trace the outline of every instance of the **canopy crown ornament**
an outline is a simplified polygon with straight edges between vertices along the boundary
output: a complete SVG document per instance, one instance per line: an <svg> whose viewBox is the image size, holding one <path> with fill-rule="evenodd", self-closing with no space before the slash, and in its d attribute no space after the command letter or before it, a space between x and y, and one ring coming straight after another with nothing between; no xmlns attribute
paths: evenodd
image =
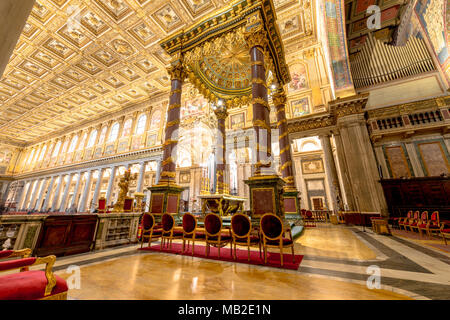
<svg viewBox="0 0 450 320"><path fill-rule="evenodd" d="M250 48L257 46L264 54L264 64L266 72L266 81L269 85L272 80L282 85L290 82L290 74L285 60L284 49L276 21L276 15L272 0L235 0L228 5L214 12L197 23L170 36L160 42L161 47L179 63L183 68L174 64L168 70L170 75L179 78L185 74L190 83L211 103L216 103L221 99L227 108L239 107L251 103L251 89L252 85L250 69L252 65L250 58Z"/></svg>

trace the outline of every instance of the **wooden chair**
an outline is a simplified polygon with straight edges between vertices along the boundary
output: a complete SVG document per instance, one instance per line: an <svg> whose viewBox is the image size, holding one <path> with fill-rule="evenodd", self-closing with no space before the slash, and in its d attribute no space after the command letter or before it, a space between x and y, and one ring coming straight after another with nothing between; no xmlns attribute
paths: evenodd
<svg viewBox="0 0 450 320"><path fill-rule="evenodd" d="M260 224L260 229L262 236L262 242L264 253L264 263L267 263L267 249L271 247L280 249L280 254L281 266L283 266L283 249L286 247L291 247L292 253L292 261L294 262L295 257L294 250L294 244L290 228L287 230L284 229L284 226L280 218L274 214L270 213L266 213L261 217ZM290 239L283 237L286 231L289 232Z"/></svg>
<svg viewBox="0 0 450 320"><path fill-rule="evenodd" d="M401 231L402 227L406 229L405 225L404 227L405 222L409 221L410 218L411 220L413 213L413 211L412 210L408 211L408 212L406 217L403 217L399 218L398 226Z"/></svg>
<svg viewBox="0 0 450 320"><path fill-rule="evenodd" d="M153 239L157 239L161 238L162 233L162 229L157 229L156 227L155 218L152 214L148 213L144 213L143 217L142 218L142 226L141 245L141 249L143 246L143 244L147 238L148 240L148 245L149 247Z"/></svg>
<svg viewBox="0 0 450 320"><path fill-rule="evenodd" d="M98 213L106 213L107 210L106 205L106 198L102 197L101 196L98 200Z"/></svg>
<svg viewBox="0 0 450 320"><path fill-rule="evenodd" d="M226 246L229 242L231 248L230 255L232 255L232 242L231 235L223 234L222 232L223 223L221 218L218 214L210 213L205 216L204 223L206 235L205 242L206 240L206 245L205 252L206 256L209 256L210 246L214 246L214 247L218 248L218 255L220 259L220 248Z"/></svg>
<svg viewBox="0 0 450 320"><path fill-rule="evenodd" d="M182 239L183 233L183 231L175 227L175 220L174 218L171 214L165 213L162 216L161 220L162 224L161 243L161 251L163 247L166 240L170 241L169 242L169 249L171 249L173 239Z"/></svg>
<svg viewBox="0 0 450 320"><path fill-rule="evenodd" d="M247 246L248 250L248 261L250 261L250 246L258 244L259 245L260 259L261 257L261 244L260 240L258 236L252 235L252 227L250 218L246 215L241 213L237 213L232 216L231 221L232 244L234 245L234 249L233 253L235 261L236 259L236 246L238 245L243 246Z"/></svg>
<svg viewBox="0 0 450 320"><path fill-rule="evenodd" d="M0 251L0 259L7 259L15 257L22 257L19 259L9 260L0 262L0 272L18 269L21 271L17 273L12 273L0 276L0 300L66 300L68 288L66 281L60 277L54 274L52 269L57 257L53 255L42 257L30 257L31 253L31 249L26 249L16 251L10 250ZM38 264L46 264L45 270L36 270L28 271L30 266L40 265Z"/></svg>
<svg viewBox="0 0 450 320"><path fill-rule="evenodd" d="M409 225L411 231L412 231L413 233L416 228L418 232L421 237L421 234L419 226L427 223L428 221L428 211L423 211L419 219L415 221Z"/></svg>
<svg viewBox="0 0 450 320"><path fill-rule="evenodd" d="M186 212L183 216L183 232L182 239L183 241L182 252L185 252L185 243L186 241L189 247L189 241L192 241L192 257L194 254L195 242L197 239L200 240L204 240L206 236L204 232L198 232L197 229L197 218L192 214L188 212Z"/></svg>
<svg viewBox="0 0 450 320"><path fill-rule="evenodd" d="M315 227L316 225L316 220L311 210L304 210L306 211L301 211L304 213L303 218L305 223L305 227L309 226L311 227Z"/></svg>

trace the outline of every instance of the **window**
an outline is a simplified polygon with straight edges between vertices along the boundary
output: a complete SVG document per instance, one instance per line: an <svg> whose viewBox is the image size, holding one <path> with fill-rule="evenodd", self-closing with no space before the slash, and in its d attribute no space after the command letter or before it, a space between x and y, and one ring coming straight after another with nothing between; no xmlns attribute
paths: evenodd
<svg viewBox="0 0 450 320"><path fill-rule="evenodd" d="M42 150L38 159L38 161L42 161L42 160L47 149L47 147L45 144Z"/></svg>
<svg viewBox="0 0 450 320"><path fill-rule="evenodd" d="M39 156L41 148L37 149L37 152L36 152L32 161L32 163L35 163L37 160Z"/></svg>
<svg viewBox="0 0 450 320"><path fill-rule="evenodd" d="M70 153L74 151L75 149L76 144L78 139L78 136L74 136L71 141L70 146L68 152Z"/></svg>
<svg viewBox="0 0 450 320"><path fill-rule="evenodd" d="M94 144L97 136L97 130L95 130L91 132L90 136L88 141L87 148L91 148Z"/></svg>
<svg viewBox="0 0 450 320"><path fill-rule="evenodd" d="M131 132L132 119L128 119L124 124L122 136L123 137L129 136Z"/></svg>
<svg viewBox="0 0 450 320"><path fill-rule="evenodd" d="M69 141L66 139L64 143L62 148L61 153L65 153L67 150L68 145Z"/></svg>
<svg viewBox="0 0 450 320"><path fill-rule="evenodd" d="M54 149L52 156L53 157L57 156L59 152L61 145L61 141L58 141Z"/></svg>
<svg viewBox="0 0 450 320"><path fill-rule="evenodd" d="M30 164L30 162L34 155L35 150L33 149L32 149L27 161L27 164Z"/></svg>
<svg viewBox="0 0 450 320"><path fill-rule="evenodd" d="M138 119L138 120L136 128L135 134L140 134L144 133L147 117L145 114L142 114Z"/></svg>
<svg viewBox="0 0 450 320"><path fill-rule="evenodd" d="M107 126L103 127L100 135L98 144L100 145L104 143L106 135L107 127L105 127Z"/></svg>
<svg viewBox="0 0 450 320"><path fill-rule="evenodd" d="M84 147L87 137L87 133L85 133L81 141L80 142L79 147L78 145L78 150L82 150Z"/></svg>
<svg viewBox="0 0 450 320"><path fill-rule="evenodd" d="M119 123L116 122L112 127L108 138L108 142L111 142L116 140L118 136L119 127Z"/></svg>

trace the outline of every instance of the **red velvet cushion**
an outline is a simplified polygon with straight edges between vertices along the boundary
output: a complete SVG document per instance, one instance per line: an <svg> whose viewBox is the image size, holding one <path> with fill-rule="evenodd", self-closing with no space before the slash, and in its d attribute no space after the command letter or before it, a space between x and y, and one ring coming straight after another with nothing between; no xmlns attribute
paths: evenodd
<svg viewBox="0 0 450 320"><path fill-rule="evenodd" d="M416 226L417 224L417 222L413 222L413 223L409 225L411 226Z"/></svg>
<svg viewBox="0 0 450 320"><path fill-rule="evenodd" d="M445 233L450 233L450 229L443 229L442 232Z"/></svg>
<svg viewBox="0 0 450 320"><path fill-rule="evenodd" d="M32 265L36 260L36 258L35 257L31 257L29 258L25 258L12 260L4 261L0 262L0 271L1 271L18 268Z"/></svg>
<svg viewBox="0 0 450 320"><path fill-rule="evenodd" d="M266 240L266 244L273 245L277 245L278 247L279 243L279 240ZM292 240L287 238L283 238L283 245L288 245L292 244Z"/></svg>
<svg viewBox="0 0 450 320"><path fill-rule="evenodd" d="M234 215L232 218L231 223L233 231L233 232L239 236L244 236L250 231L251 225L249 221L245 216L239 215Z"/></svg>
<svg viewBox="0 0 450 320"><path fill-rule="evenodd" d="M204 224L206 231L210 234L217 234L221 229L221 223L220 218L218 215L212 214L208 214L205 219Z"/></svg>
<svg viewBox="0 0 450 320"><path fill-rule="evenodd" d="M183 231L179 230L176 230L174 229L172 234L174 238L175 237L181 236L183 235ZM170 236L170 230L168 231L163 231L163 235L167 237Z"/></svg>
<svg viewBox="0 0 450 320"><path fill-rule="evenodd" d="M186 214L184 215L183 216L183 229L186 233L190 233L194 231L196 226L195 217L190 214Z"/></svg>
<svg viewBox="0 0 450 320"><path fill-rule="evenodd" d="M174 224L174 219L171 215L166 213L162 217L162 227L164 230L165 231L169 231L173 228Z"/></svg>
<svg viewBox="0 0 450 320"><path fill-rule="evenodd" d="M427 224L419 224L418 227L421 228L426 228L427 226Z"/></svg>
<svg viewBox="0 0 450 320"><path fill-rule="evenodd" d="M33 300L43 298L45 291L45 287L47 284L47 279L44 271L28 271L5 275L0 277L0 300ZM68 290L67 284L65 280L55 274L56 284L51 293L52 295L64 292Z"/></svg>
<svg viewBox="0 0 450 320"><path fill-rule="evenodd" d="M201 232L196 232L198 233L195 233L195 238L198 239L202 239L206 237L206 234ZM194 233L190 233L192 234L187 234L183 236L186 238L192 238L194 234Z"/></svg>
<svg viewBox="0 0 450 320"><path fill-rule="evenodd" d="M143 229L147 229L145 230L151 229L154 225L154 219L152 215L148 214L144 214L142 219Z"/></svg>
<svg viewBox="0 0 450 320"><path fill-rule="evenodd" d="M13 250L3 250L5 251L0 251L0 258L5 258L12 254L13 252Z"/></svg>
<svg viewBox="0 0 450 320"><path fill-rule="evenodd" d="M276 216L272 215L265 215L261 220L261 228L263 232L267 237L274 238L279 237L282 232L282 226L280 221Z"/></svg>
<svg viewBox="0 0 450 320"><path fill-rule="evenodd" d="M307 212L306 210L306 214L307 218L311 218L313 214L312 213L312 212L308 210Z"/></svg>

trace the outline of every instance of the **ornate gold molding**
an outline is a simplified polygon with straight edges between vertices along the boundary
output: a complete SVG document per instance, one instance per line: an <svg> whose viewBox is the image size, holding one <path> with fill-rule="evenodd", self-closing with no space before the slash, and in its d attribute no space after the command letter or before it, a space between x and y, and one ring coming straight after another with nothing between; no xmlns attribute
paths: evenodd
<svg viewBox="0 0 450 320"><path fill-rule="evenodd" d="M172 81L173 80L178 80L182 82L186 79L187 75L186 71L181 62L177 62L177 63L167 68L167 71Z"/></svg>
<svg viewBox="0 0 450 320"><path fill-rule="evenodd" d="M277 108L277 113L282 111L283 110L287 100L286 94L282 88L281 90L277 90L273 95L272 98L274 106Z"/></svg>

